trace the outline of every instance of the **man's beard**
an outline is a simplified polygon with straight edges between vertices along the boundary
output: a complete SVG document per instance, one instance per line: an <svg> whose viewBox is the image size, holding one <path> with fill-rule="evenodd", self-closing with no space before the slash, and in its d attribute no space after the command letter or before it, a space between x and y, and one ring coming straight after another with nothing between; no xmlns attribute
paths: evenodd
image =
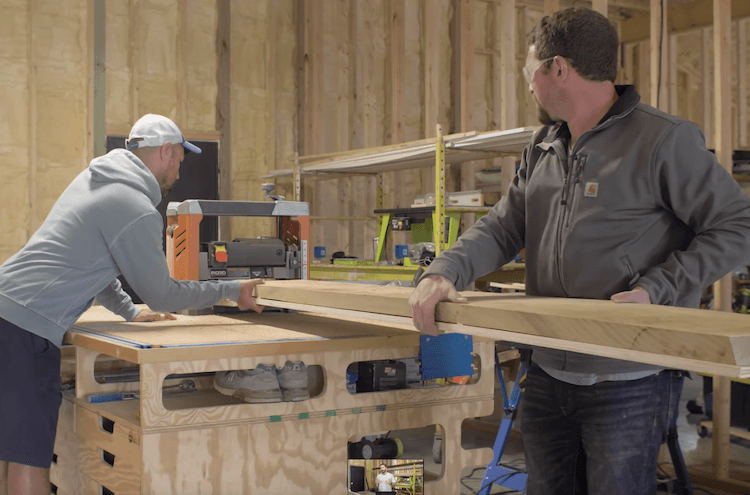
<svg viewBox="0 0 750 495"><path fill-rule="evenodd" d="M551 125L556 125L559 121L552 118L548 112L538 103L537 104L538 113L537 111L537 117L541 124L546 126Z"/></svg>
<svg viewBox="0 0 750 495"><path fill-rule="evenodd" d="M158 180L162 196L162 198L166 198L169 194L174 184L175 183L169 184L167 184L166 181L162 180Z"/></svg>

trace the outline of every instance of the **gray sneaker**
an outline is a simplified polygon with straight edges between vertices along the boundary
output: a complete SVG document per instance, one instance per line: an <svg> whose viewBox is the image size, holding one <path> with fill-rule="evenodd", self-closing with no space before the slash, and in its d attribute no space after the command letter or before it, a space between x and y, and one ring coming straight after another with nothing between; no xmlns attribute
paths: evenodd
<svg viewBox="0 0 750 495"><path fill-rule="evenodd" d="M261 403L280 402L282 397L275 365L260 364L254 370L240 370L216 372L214 378L214 388L224 395L238 397L249 403Z"/></svg>
<svg viewBox="0 0 750 495"><path fill-rule="evenodd" d="M301 361L297 362L287 361L283 368L279 369L277 374L279 385L281 389L282 399L285 401L304 401L310 398L308 387L308 366Z"/></svg>

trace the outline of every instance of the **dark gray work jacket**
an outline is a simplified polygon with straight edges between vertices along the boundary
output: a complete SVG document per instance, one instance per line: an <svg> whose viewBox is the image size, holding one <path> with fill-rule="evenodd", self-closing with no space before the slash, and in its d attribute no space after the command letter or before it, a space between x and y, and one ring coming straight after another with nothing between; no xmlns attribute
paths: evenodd
<svg viewBox="0 0 750 495"><path fill-rule="evenodd" d="M701 290L750 258L750 200L707 148L702 131L696 124L639 103L640 97L633 86L616 86L619 98L598 125L583 134L568 152L569 132L566 123L540 128L524 151L519 170L506 195L450 248L439 256L425 273L444 275L460 290L477 278L491 272L513 259L522 247L526 248L526 294L537 296L604 299L638 285L647 290L653 304L698 308ZM582 384L611 379L632 379L658 367L642 364L549 349L536 348L532 359L561 380Z"/></svg>

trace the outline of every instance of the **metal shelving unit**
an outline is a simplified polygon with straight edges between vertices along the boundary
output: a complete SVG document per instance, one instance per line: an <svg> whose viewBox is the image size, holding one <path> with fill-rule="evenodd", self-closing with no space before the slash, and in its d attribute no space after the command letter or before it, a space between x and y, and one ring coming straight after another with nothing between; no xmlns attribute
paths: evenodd
<svg viewBox="0 0 750 495"><path fill-rule="evenodd" d="M536 127L526 127L501 131L473 132L443 135L441 125L436 125L436 138L426 139L387 146L319 155L296 157L294 168L277 170L261 178L268 179L293 176L295 186L295 201L302 201L302 182L305 178L318 179L330 179L353 175L378 175L377 210L383 210L382 189L384 172L435 166L435 203L432 215L433 237L436 256L455 242L455 231L446 236L446 223L457 224L461 211L471 211L481 215L491 208L455 207L446 204L445 166L490 158L519 155L530 141ZM385 216L380 214L379 244L373 261L350 261L340 265L310 265L310 278L332 280L412 280L419 266L414 265L396 266L382 264L388 226L383 221ZM482 279L487 281L504 282L522 282L524 275L523 265L514 263Z"/></svg>

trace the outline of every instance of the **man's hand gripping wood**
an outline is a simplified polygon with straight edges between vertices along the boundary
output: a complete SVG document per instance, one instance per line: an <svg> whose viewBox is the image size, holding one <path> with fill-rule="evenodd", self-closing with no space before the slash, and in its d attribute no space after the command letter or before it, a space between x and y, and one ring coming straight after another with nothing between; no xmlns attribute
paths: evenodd
<svg viewBox="0 0 750 495"><path fill-rule="evenodd" d="M421 332L433 335L437 335L438 331L435 321L435 310L438 303L442 301L447 301L460 303L468 301L458 293L452 283L442 276L436 275L430 275L425 277L417 286L410 298L409 303L412 311L413 325Z"/></svg>
<svg viewBox="0 0 750 495"><path fill-rule="evenodd" d="M263 306L258 305L253 296L253 293L256 286L263 283L263 279L252 279L248 280L240 280L240 296L237 302L238 308L243 311L251 309L257 313L261 313L263 310Z"/></svg>

